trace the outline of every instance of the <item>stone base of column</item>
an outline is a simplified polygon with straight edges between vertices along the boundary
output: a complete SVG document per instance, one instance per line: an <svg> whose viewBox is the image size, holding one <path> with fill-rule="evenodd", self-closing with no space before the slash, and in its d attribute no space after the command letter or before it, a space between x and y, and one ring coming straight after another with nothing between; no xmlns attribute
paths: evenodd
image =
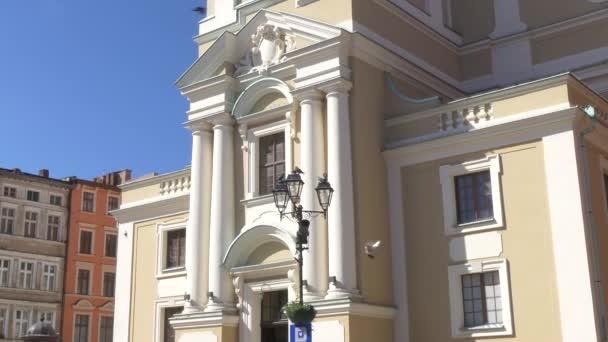
<svg viewBox="0 0 608 342"><path fill-rule="evenodd" d="M174 316L170 319L170 323L173 327L175 331L175 341L186 342L238 342L238 316L234 314L230 315L223 312L218 312L208 313L204 313L188 314L184 313Z"/></svg>
<svg viewBox="0 0 608 342"><path fill-rule="evenodd" d="M233 304L227 304L219 302L212 301L210 300L207 305L204 311L206 313L219 313L217 312L223 313L234 314L237 310L235 305Z"/></svg>
<svg viewBox="0 0 608 342"><path fill-rule="evenodd" d="M348 298L354 301L358 302L362 300L362 297L359 291L355 289L346 289L333 286L330 285L330 287L325 298L326 299L335 299Z"/></svg>
<svg viewBox="0 0 608 342"><path fill-rule="evenodd" d="M184 307L183 314L191 314L200 313L204 311L204 308L193 301L189 301L191 302L185 304Z"/></svg>

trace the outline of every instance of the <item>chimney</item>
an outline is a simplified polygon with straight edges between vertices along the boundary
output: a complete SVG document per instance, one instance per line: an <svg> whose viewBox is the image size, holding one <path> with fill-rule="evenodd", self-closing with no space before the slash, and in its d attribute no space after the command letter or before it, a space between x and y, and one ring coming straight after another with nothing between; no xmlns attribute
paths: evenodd
<svg viewBox="0 0 608 342"><path fill-rule="evenodd" d="M40 169L38 173L38 174L40 177L49 178L49 170L47 169Z"/></svg>

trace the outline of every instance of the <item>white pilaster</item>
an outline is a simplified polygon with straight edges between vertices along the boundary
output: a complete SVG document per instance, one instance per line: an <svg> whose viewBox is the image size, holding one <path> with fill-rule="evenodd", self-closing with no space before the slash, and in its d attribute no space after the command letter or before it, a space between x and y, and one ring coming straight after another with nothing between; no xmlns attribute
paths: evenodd
<svg viewBox="0 0 608 342"><path fill-rule="evenodd" d="M113 341L130 341L130 322L132 286L133 262L133 245L134 225L131 221L127 223L119 223L117 257L121 261L116 264L116 289L119 289L115 294L114 324Z"/></svg>
<svg viewBox="0 0 608 342"><path fill-rule="evenodd" d="M567 131L543 138L544 159L551 226L553 248L561 322L561 334L564 342L587 341L598 341L595 323L589 254L586 240L584 214L582 198L583 190L580 185L578 166L576 137L573 131Z"/></svg>
<svg viewBox="0 0 608 342"><path fill-rule="evenodd" d="M189 215L186 234L186 266L187 276L186 291L190 296L191 301L184 308L185 313L200 311L207 300L207 277L208 271L206 242L209 237L209 223L212 153L212 134L209 126L206 122L189 127L192 131L192 152L191 175L191 185L189 201Z"/></svg>
<svg viewBox="0 0 608 342"><path fill-rule="evenodd" d="M227 115L214 122L213 131L213 156L211 196L210 234L209 245L209 292L213 292L213 298L208 299L207 311L217 311L232 306L234 294L231 281L222 266L223 257L235 234L234 179L233 119Z"/></svg>
<svg viewBox="0 0 608 342"><path fill-rule="evenodd" d="M328 213L328 232L329 276L336 279L335 283L330 283L328 294L328 298L346 297L357 293L356 241L355 234L354 202L350 124L349 97L348 93L351 86L349 82L342 82L323 89L326 93L327 103L327 149L328 179L335 191Z"/></svg>
<svg viewBox="0 0 608 342"><path fill-rule="evenodd" d="M303 171L302 179L305 183L301 196L301 203L305 210L321 210L318 201L315 189L318 182L318 177L322 176L325 170L323 122L322 93L315 90L299 94L301 112L300 167ZM327 236L326 225L323 218L318 216L310 219L309 249L304 254L304 263L303 276L307 284L305 296L308 299L316 299L324 297L327 290L328 282L327 249Z"/></svg>
<svg viewBox="0 0 608 342"><path fill-rule="evenodd" d="M437 27L441 27L445 26L444 23L444 19L443 0L427 0L427 7L430 17L431 15L431 20Z"/></svg>
<svg viewBox="0 0 608 342"><path fill-rule="evenodd" d="M495 26L494 31L490 33L490 37L496 39L505 36L523 31L527 29L527 25L522 22L520 16L519 0L494 0L494 10Z"/></svg>

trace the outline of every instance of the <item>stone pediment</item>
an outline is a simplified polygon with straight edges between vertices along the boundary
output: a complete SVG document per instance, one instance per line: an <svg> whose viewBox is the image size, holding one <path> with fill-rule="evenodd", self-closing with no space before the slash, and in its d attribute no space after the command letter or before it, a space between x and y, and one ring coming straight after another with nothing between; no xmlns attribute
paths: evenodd
<svg viewBox="0 0 608 342"><path fill-rule="evenodd" d="M297 50L340 35L340 28L289 14L261 10L245 25L236 33L226 32L217 39L176 82L177 87L181 89L211 77L223 74L228 74L235 77L250 73L257 73L266 74L271 66L288 61Z"/></svg>

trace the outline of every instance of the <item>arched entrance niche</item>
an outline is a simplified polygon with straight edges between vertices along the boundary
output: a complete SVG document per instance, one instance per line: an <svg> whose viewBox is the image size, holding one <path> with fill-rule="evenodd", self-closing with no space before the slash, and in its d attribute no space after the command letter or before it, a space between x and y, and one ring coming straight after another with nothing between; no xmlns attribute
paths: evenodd
<svg viewBox="0 0 608 342"><path fill-rule="evenodd" d="M294 102L288 85L284 82L276 78L269 78L263 78L254 82L246 88L239 96L235 102L232 113L237 120L247 115L275 107L279 107L291 104Z"/></svg>
<svg viewBox="0 0 608 342"><path fill-rule="evenodd" d="M262 299L265 292L287 291L289 301L295 300L297 279L295 278L297 265L294 259L295 251L295 238L288 228L267 224L259 224L244 228L229 247L223 262L225 268L231 274L236 294L238 298L239 320L239 342L258 342L261 338L261 330L260 325L262 313Z"/></svg>

